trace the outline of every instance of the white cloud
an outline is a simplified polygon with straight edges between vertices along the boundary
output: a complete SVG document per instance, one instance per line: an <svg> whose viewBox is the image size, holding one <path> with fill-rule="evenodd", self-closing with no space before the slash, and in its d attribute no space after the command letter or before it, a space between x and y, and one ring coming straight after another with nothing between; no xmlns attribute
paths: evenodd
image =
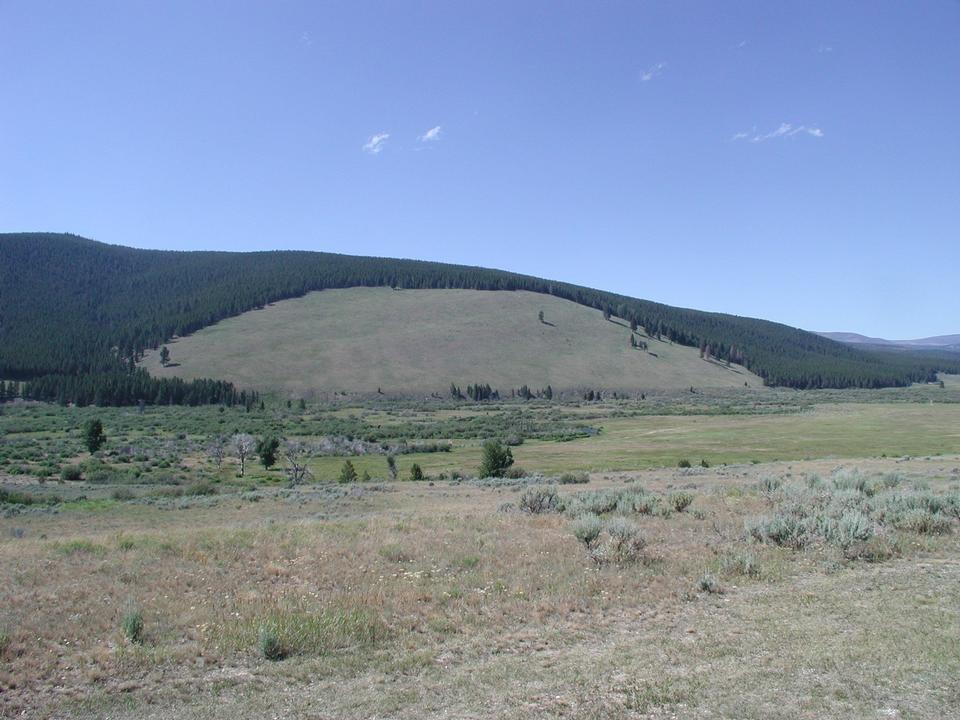
<svg viewBox="0 0 960 720"><path fill-rule="evenodd" d="M640 75L641 82L648 82L654 78L662 74L663 70L667 67L667 62L658 62Z"/></svg>
<svg viewBox="0 0 960 720"><path fill-rule="evenodd" d="M363 145L362 149L369 154L375 155L380 153L384 147L386 142L390 136L389 133L378 133L370 137L370 138L365 145Z"/></svg>
<svg viewBox="0 0 960 720"><path fill-rule="evenodd" d="M783 122L776 129L766 133L758 133L755 126L750 132L738 132L731 139L731 141L745 140L755 143L764 142L773 139L784 137L792 137L802 133L813 137L820 138L824 137L824 133L821 128L814 126L799 125L799 126Z"/></svg>
<svg viewBox="0 0 960 720"><path fill-rule="evenodd" d="M833 47L825 45L821 43L817 48L817 52L821 54L833 52Z"/></svg>
<svg viewBox="0 0 960 720"><path fill-rule="evenodd" d="M438 125L426 131L425 133L418 137L419 142L423 143L436 141L440 139L441 130L441 126Z"/></svg>

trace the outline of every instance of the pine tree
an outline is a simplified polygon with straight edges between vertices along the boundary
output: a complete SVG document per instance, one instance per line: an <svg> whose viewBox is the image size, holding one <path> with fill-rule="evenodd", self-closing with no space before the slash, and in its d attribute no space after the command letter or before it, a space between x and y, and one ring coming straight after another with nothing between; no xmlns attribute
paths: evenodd
<svg viewBox="0 0 960 720"><path fill-rule="evenodd" d="M276 463L276 453L279 447L279 439L270 435L262 437L257 443L256 451L259 456L264 468L270 468Z"/></svg>
<svg viewBox="0 0 960 720"><path fill-rule="evenodd" d="M103 429L102 423L99 419L95 418L86 422L83 429L84 443L91 455L101 448L106 441L106 436Z"/></svg>
<svg viewBox="0 0 960 720"><path fill-rule="evenodd" d="M346 460L343 465L338 479L339 483L351 483L356 482L358 477L355 468L350 460Z"/></svg>

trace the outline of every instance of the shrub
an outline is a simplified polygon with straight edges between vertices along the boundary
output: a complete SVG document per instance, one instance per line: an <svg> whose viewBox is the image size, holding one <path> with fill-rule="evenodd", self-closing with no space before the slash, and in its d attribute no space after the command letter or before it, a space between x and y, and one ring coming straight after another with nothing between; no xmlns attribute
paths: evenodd
<svg viewBox="0 0 960 720"><path fill-rule="evenodd" d="M514 465L505 471L504 476L508 479L519 479L528 476L525 470L519 466Z"/></svg>
<svg viewBox="0 0 960 720"><path fill-rule="evenodd" d="M268 435L259 439L256 444L256 452L259 457L264 468L270 468L276 463L276 454L279 448L280 442L278 438Z"/></svg>
<svg viewBox="0 0 960 720"><path fill-rule="evenodd" d="M339 475L338 481L341 483L352 483L357 481L358 476L353 464L350 460L346 460L343 465Z"/></svg>
<svg viewBox="0 0 960 720"><path fill-rule="evenodd" d="M257 646L260 655L264 658L271 661L278 661L283 659L287 654L276 630L268 627L261 627L258 636Z"/></svg>
<svg viewBox="0 0 960 720"><path fill-rule="evenodd" d="M514 462L510 449L497 440L491 440L483 444L481 463L479 470L479 477L502 477L505 472Z"/></svg>
<svg viewBox="0 0 960 720"><path fill-rule="evenodd" d="M952 532L952 520L938 512L932 512L924 508L912 508L897 514L891 518L891 524L898 529L906 530L920 534L946 534Z"/></svg>
<svg viewBox="0 0 960 720"><path fill-rule="evenodd" d="M611 489L604 489L577 493L572 499L567 510L568 514L577 515L584 513L599 515L610 513L616 509L621 498L622 491Z"/></svg>
<svg viewBox="0 0 960 720"><path fill-rule="evenodd" d="M534 514L538 514L558 511L560 508L560 499L555 488L551 486L538 486L529 488L523 492L519 500L519 506L520 510Z"/></svg>
<svg viewBox="0 0 960 720"><path fill-rule="evenodd" d="M559 484L585 484L589 483L589 475L585 472L579 472L575 473L569 472L561 475L559 479Z"/></svg>
<svg viewBox="0 0 960 720"><path fill-rule="evenodd" d="M847 549L856 543L863 542L869 539L875 534L873 522L863 513L858 510L846 510L839 517L835 518L828 517L820 518L820 532L825 540L843 549Z"/></svg>
<svg viewBox="0 0 960 720"><path fill-rule="evenodd" d="M682 512L693 502L694 498L693 494L681 491L674 493L669 496L669 504L678 512Z"/></svg>
<svg viewBox="0 0 960 720"><path fill-rule="evenodd" d="M143 642L144 636L144 621L142 612L138 609L131 609L124 614L121 620L121 628L124 635L130 642L139 644Z"/></svg>
<svg viewBox="0 0 960 720"><path fill-rule="evenodd" d="M639 527L631 520L621 517L617 517L605 522L603 541L594 545L591 551L591 557L598 564L615 563L619 564L636 561L640 556L646 544L646 540L641 536Z"/></svg>
<svg viewBox="0 0 960 720"><path fill-rule="evenodd" d="M425 479L424 473L419 465L415 463L411 466L410 473L410 481L421 481Z"/></svg>
<svg viewBox="0 0 960 720"><path fill-rule="evenodd" d="M102 422L98 419L94 418L87 421L83 427L83 441L85 446L91 454L97 452L106 441L106 437L103 428Z"/></svg>
<svg viewBox="0 0 960 720"><path fill-rule="evenodd" d="M677 467L682 469L691 468L691 464L689 460L687 459L681 459L678 463Z"/></svg>
<svg viewBox="0 0 960 720"><path fill-rule="evenodd" d="M716 577L712 574L708 572L704 572L698 580L698 588L702 591L711 594L723 594L723 589Z"/></svg>
<svg viewBox="0 0 960 720"><path fill-rule="evenodd" d="M761 568L759 562L753 553L745 551L736 552L725 554L721 559L721 570L726 573L744 576L756 579L761 576Z"/></svg>
<svg viewBox="0 0 960 720"><path fill-rule="evenodd" d="M757 485L759 490L764 494L771 495L781 488L782 484L783 484L781 478L767 477L762 477Z"/></svg>
<svg viewBox="0 0 960 720"><path fill-rule="evenodd" d="M135 495L131 490L127 488L122 487L114 489L111 494L111 498L118 501L125 501L134 499Z"/></svg>
<svg viewBox="0 0 960 720"><path fill-rule="evenodd" d="M603 522L595 515L589 514L585 514L578 517L572 522L571 527L572 531L576 538L589 548L593 546L602 532L603 526Z"/></svg>
<svg viewBox="0 0 960 720"><path fill-rule="evenodd" d="M747 533L755 539L761 542L771 542L778 545L799 549L808 544L810 540L807 525L799 518L791 514L779 513L771 517L762 517L746 525Z"/></svg>
<svg viewBox="0 0 960 720"><path fill-rule="evenodd" d="M217 488L210 481L200 481L192 484L183 489L183 495L188 496L200 496L213 495L217 494Z"/></svg>

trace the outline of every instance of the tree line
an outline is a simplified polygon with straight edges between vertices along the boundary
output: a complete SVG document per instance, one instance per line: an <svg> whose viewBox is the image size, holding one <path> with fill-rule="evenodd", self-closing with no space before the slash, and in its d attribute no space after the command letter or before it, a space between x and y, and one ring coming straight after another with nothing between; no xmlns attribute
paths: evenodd
<svg viewBox="0 0 960 720"><path fill-rule="evenodd" d="M102 375L97 384L107 388L118 374L132 375L146 350L234 315L315 290L360 286L426 289L523 290L551 295L600 310L607 320L622 319L652 339L710 349L711 358L743 364L769 384L799 388L895 386L933 380L937 371L960 372L960 358L853 348L805 331L763 320L678 308L589 288L504 271L431 262L296 251L242 253L150 251L103 244L72 235L21 233L0 235L0 377L21 380ZM210 388L168 389L153 389L180 398L210 396Z"/></svg>

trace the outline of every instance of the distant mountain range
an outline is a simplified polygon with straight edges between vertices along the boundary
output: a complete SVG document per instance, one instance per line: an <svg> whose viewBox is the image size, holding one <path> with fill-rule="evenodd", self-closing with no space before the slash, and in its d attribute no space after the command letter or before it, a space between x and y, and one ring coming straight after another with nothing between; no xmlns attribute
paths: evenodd
<svg viewBox="0 0 960 720"><path fill-rule="evenodd" d="M857 333L845 332L817 332L820 336L850 345L877 346L892 348L900 348L916 350L937 350L955 352L960 352L960 334L947 335L908 340L891 340L865 336Z"/></svg>

